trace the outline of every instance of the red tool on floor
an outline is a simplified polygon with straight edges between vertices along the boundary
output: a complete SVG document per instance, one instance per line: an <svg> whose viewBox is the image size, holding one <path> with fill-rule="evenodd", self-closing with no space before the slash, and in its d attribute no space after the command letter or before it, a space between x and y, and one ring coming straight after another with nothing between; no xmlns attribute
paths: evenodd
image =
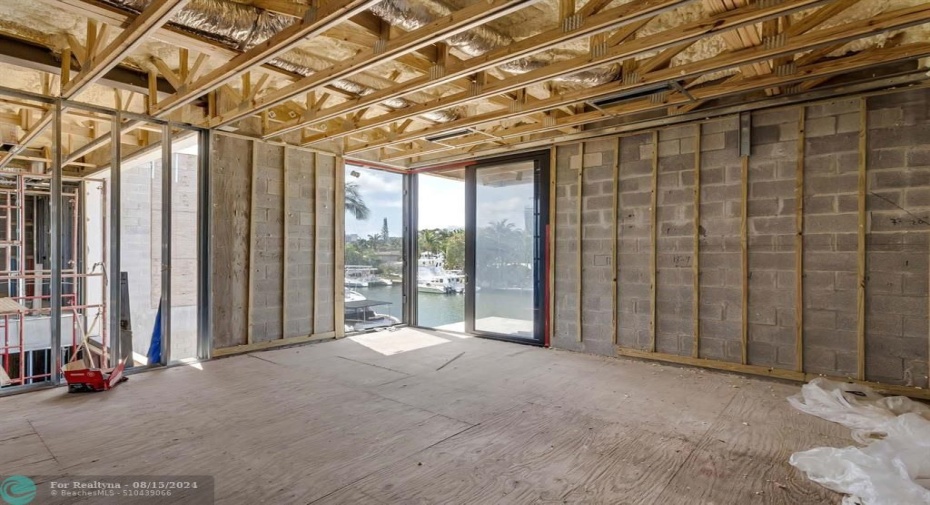
<svg viewBox="0 0 930 505"><path fill-rule="evenodd" d="M125 359L119 361L115 368L99 368L94 361L93 353L98 353L101 365L107 362L106 348L97 351L89 344L90 340L86 332L81 343L72 355L71 360L61 368L68 386L69 393L74 392L105 391L129 379L123 375L125 364ZM78 361L78 352L83 349L82 357ZM91 327L91 332L96 324L96 317Z"/></svg>

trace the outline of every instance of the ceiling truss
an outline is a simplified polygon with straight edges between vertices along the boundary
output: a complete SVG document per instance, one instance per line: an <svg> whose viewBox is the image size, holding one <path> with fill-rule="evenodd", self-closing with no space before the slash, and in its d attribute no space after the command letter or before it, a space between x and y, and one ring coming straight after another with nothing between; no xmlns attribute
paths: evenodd
<svg viewBox="0 0 930 505"><path fill-rule="evenodd" d="M112 89L113 108L196 125L237 130L239 134L352 155L402 167L508 150L646 117L679 117L742 97L776 97L804 94L856 72L909 62L917 69L921 58L930 58L930 43L888 39L881 45L843 52L849 43L930 23L930 3L888 10L867 19L848 18L839 24L834 20L866 0L642 0L612 6L611 0L590 0L577 7L575 0L479 0L410 31L388 25L370 11L378 0L251 0L252 7L293 18L293 24L250 48L234 48L181 29L170 21L188 0L155 0L137 15L94 0L43 0L67 13L87 18L85 35L66 34L67 46L55 53L62 62L56 67L29 67L43 73L43 94L81 102L82 92L109 85L116 69L141 75L140 85ZM494 23L542 1L557 1L558 18L535 33L471 58L448 43L450 37ZM16 160L31 162L47 159L50 110L46 104L0 99L21 112L0 114L0 125L15 133L2 140L15 146L0 155L0 171ZM61 155L71 170L93 170L111 142L108 117L71 110L62 133L68 142ZM308 40L323 37L358 48L347 58L319 57L327 66L301 76L275 64L275 60ZM148 39L175 46L176 54L151 58L143 70L128 62L135 50ZM144 121L123 121L121 141L141 149L158 140ZM581 71L616 68L616 79L591 85L564 85L564 79ZM698 3L707 16L656 30L657 19ZM510 64L571 46L575 52L517 73ZM723 51L695 58L696 46L710 39L720 40ZM364 82L369 90L357 93L339 85L342 80ZM3 54L3 62L16 62L15 55Z"/></svg>

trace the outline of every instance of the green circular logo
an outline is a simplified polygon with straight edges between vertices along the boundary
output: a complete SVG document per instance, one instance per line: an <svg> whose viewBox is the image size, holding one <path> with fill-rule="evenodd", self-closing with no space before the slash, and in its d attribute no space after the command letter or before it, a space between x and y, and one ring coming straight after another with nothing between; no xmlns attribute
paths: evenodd
<svg viewBox="0 0 930 505"><path fill-rule="evenodd" d="M30 478L19 475L15 475L4 479L0 487L0 496L8 505L24 505L28 504L34 500L37 491L35 483Z"/></svg>

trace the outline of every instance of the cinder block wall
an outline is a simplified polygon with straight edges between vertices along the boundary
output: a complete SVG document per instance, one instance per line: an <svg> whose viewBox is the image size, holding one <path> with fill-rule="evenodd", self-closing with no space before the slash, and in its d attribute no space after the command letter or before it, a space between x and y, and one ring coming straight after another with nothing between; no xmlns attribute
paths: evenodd
<svg viewBox="0 0 930 505"><path fill-rule="evenodd" d="M750 156L741 158L738 116L556 147L555 174L555 266L553 347L608 355L622 354L749 371L799 379L819 374L878 382L890 385L927 388L930 339L928 288L930 284L930 90L916 89L751 113Z"/></svg>
<svg viewBox="0 0 930 505"><path fill-rule="evenodd" d="M211 194L212 279L211 294L214 350L220 353L263 346L293 343L335 336L338 330L337 279L336 233L339 228L334 211L342 161L327 155L218 134L214 138L211 160L212 189Z"/></svg>

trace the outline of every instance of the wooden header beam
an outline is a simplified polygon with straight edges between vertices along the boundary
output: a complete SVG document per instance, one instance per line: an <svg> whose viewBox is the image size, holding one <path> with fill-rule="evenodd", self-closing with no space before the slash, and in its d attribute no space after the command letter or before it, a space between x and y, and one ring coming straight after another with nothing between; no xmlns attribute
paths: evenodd
<svg viewBox="0 0 930 505"><path fill-rule="evenodd" d="M77 95L118 64L152 32L163 25L179 10L186 4L189 0L155 0L124 29L117 38L98 54L92 51L87 55L87 61L79 74L63 87L61 94L62 98L69 99Z"/></svg>

